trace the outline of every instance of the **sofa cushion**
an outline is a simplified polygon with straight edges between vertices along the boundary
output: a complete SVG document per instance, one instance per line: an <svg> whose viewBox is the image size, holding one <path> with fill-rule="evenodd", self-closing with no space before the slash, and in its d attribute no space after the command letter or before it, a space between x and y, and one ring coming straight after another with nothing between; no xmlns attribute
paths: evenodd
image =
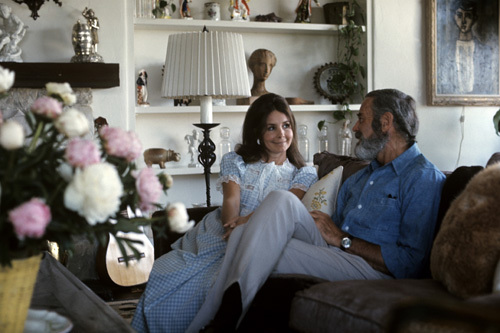
<svg viewBox="0 0 500 333"><path fill-rule="evenodd" d="M429 298L452 301L458 299L449 294L443 286L437 281L429 279L417 280L411 279L394 280L359 280L328 282L318 284L297 293L292 303L290 318L290 327L301 332L384 332L391 311L402 301L416 299Z"/></svg>
<svg viewBox="0 0 500 333"><path fill-rule="evenodd" d="M340 188L343 171L343 167L339 166L312 185L303 197L302 201L308 210L319 210L331 216L335 211L338 192L339 188Z"/></svg>
<svg viewBox="0 0 500 333"><path fill-rule="evenodd" d="M339 166L343 166L344 170L343 169L342 183L350 176L361 169L365 167L369 164L369 161L365 161L357 158L341 155L337 155L332 153L326 152L317 153L314 155L313 160L314 164L318 166L318 177L321 178Z"/></svg>
<svg viewBox="0 0 500 333"><path fill-rule="evenodd" d="M462 193L453 201L443 220L440 230L435 239L431 253L431 271L434 278L444 284L450 292L460 297L465 298L491 293L492 289L495 270L500 256L500 216L498 212L498 202L500 187L500 164L496 163L488 167L474 176Z"/></svg>

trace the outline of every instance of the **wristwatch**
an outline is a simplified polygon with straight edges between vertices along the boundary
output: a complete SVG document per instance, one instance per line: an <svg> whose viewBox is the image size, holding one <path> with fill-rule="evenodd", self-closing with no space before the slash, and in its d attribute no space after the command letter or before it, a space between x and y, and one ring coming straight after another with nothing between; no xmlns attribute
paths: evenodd
<svg viewBox="0 0 500 333"><path fill-rule="evenodd" d="M345 251L351 247L353 237L349 235L346 236L341 239L341 244L340 248L344 251Z"/></svg>

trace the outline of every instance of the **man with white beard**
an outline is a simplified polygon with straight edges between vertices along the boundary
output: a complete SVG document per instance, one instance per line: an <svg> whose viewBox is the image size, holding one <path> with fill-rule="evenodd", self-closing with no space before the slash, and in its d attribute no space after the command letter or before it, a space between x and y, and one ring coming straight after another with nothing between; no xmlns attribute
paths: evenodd
<svg viewBox="0 0 500 333"><path fill-rule="evenodd" d="M441 192L445 177L419 150L416 139L419 124L414 99L396 89L385 89L368 92L362 104L353 130L359 140L354 152L360 158L372 161L369 165L347 179L339 191L336 212L331 216L320 211L309 212L295 196L282 191L271 192L246 223L235 227L229 239L223 265L217 281L208 295L204 305L190 327L197 330L207 324L206 331L234 331L239 319L243 317L257 292L271 274L280 273L292 273L312 275L329 280L416 278L423 277L428 273L430 252L433 240Z"/></svg>

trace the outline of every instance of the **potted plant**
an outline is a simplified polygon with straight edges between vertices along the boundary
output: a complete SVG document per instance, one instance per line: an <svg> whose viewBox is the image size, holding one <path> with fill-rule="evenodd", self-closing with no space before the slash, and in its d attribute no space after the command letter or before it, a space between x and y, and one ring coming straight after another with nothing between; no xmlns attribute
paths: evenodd
<svg viewBox="0 0 500 333"><path fill-rule="evenodd" d="M346 13L347 25L343 26L339 29L337 55L338 62L332 65L335 67L335 75L331 75L327 83L329 91L334 92L336 102L342 103L342 110L334 111L333 116L337 121L346 119L346 115L351 111L349 105L357 96L363 96L365 89L363 82L366 76L366 70L359 58L360 54L360 50L364 44L363 37L363 29L364 17L362 9L356 0L352 0ZM323 127L325 120L318 122L318 129Z"/></svg>

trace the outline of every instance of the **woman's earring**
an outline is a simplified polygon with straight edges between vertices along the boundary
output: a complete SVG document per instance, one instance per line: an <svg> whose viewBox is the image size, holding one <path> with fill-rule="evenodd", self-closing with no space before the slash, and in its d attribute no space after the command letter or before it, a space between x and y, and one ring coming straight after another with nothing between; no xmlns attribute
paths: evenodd
<svg viewBox="0 0 500 333"><path fill-rule="evenodd" d="M260 145L260 139L257 139L257 145Z"/></svg>

